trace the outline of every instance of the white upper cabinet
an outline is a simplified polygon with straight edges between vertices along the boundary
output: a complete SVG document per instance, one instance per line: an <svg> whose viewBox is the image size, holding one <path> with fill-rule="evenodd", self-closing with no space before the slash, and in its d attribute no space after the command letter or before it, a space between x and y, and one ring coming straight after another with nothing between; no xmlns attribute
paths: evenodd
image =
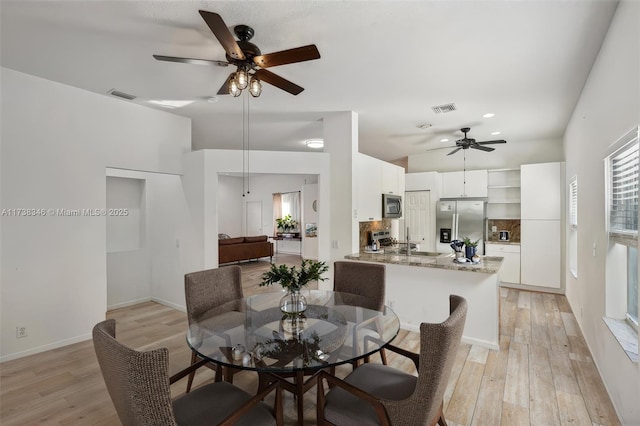
<svg viewBox="0 0 640 426"><path fill-rule="evenodd" d="M441 198L453 198L480 197L484 198L488 196L488 175L487 170L475 170L471 171L464 171L441 173Z"/></svg>
<svg viewBox="0 0 640 426"><path fill-rule="evenodd" d="M562 186L562 163L555 162L553 163L527 164L521 166L521 219L547 220L561 220Z"/></svg>
<svg viewBox="0 0 640 426"><path fill-rule="evenodd" d="M387 162L382 162L382 193L389 194L402 195L404 190L401 191L400 182L403 177L404 173L404 169L400 167Z"/></svg>
<svg viewBox="0 0 640 426"><path fill-rule="evenodd" d="M360 221L368 221L381 220L382 216L382 161L372 157L362 154L357 154L355 165L355 170L357 178L358 199L357 200L357 219Z"/></svg>

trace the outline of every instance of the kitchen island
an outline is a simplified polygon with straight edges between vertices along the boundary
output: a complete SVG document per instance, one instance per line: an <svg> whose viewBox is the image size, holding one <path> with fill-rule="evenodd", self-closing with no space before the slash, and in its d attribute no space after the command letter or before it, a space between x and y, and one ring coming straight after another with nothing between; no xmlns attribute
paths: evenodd
<svg viewBox="0 0 640 426"><path fill-rule="evenodd" d="M454 261L453 257L445 254L432 256L389 253L366 253L362 252L345 256L347 260L381 263L386 264L386 304L394 310L400 319L402 328L419 332L419 325L423 322L439 323L449 316L449 295L454 294L464 297L468 303L468 313L462 340L467 343L478 345L492 349L499 349L499 280L498 273L504 258L495 256L483 256L478 264L460 264Z"/></svg>

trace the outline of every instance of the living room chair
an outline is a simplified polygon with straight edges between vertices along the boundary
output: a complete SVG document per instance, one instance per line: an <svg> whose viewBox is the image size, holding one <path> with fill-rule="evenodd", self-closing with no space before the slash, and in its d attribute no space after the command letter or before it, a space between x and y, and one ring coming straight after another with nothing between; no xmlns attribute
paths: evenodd
<svg viewBox="0 0 640 426"><path fill-rule="evenodd" d="M201 365L194 364L170 378L168 374L169 360L167 347L144 352L134 350L122 344L115 339L116 320L110 319L99 323L93 329L93 339L95 351L106 386L121 422L124 426L155 425L262 425L282 425L282 399L281 391L277 383L267 388L253 397L230 383L216 382L199 387L192 392L172 401L170 385ZM273 410L261 400L275 390L275 404Z"/></svg>
<svg viewBox="0 0 640 426"><path fill-rule="evenodd" d="M185 275L185 296L187 315L189 325L218 315L236 312L244 317L244 308L242 303L243 295L241 276L241 267L235 265L184 274ZM206 366L216 371L216 382L222 378L223 368L209 362ZM225 380L232 383L234 374L238 369L227 367L224 371ZM189 374L186 393L190 391L195 374L195 370ZM191 365L197 364L199 358L195 350L192 350Z"/></svg>
<svg viewBox="0 0 640 426"><path fill-rule="evenodd" d="M443 398L462 335L467 313L467 301L460 296L450 295L450 316L440 324L422 323L420 327L420 353L416 354L389 344L385 348L411 359L415 364L418 376L412 375L388 366L377 364L365 364L357 368L343 380L323 371L319 373L317 401L317 411L318 425L439 425L446 426L443 410ZM325 396L323 384L325 379L332 388Z"/></svg>
<svg viewBox="0 0 640 426"><path fill-rule="evenodd" d="M358 303L365 308L380 311L384 309L386 277L386 268L384 264L376 264L363 262L343 261L336 261L334 264L334 291L351 294L359 296ZM383 365L387 363L384 348L379 351ZM370 325L366 323L360 323L355 327L364 327ZM370 361L367 355L365 362ZM357 364L354 361L354 368ZM354 351L358 348L354 347Z"/></svg>

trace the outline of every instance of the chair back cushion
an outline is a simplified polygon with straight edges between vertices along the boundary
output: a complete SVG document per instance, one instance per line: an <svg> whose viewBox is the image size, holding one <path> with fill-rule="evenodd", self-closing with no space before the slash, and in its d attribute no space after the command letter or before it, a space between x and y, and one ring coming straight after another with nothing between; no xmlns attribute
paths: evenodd
<svg viewBox="0 0 640 426"><path fill-rule="evenodd" d="M385 277L386 269L384 264L377 264L361 262L345 261L336 261L334 264L334 290L340 292L353 294L370 299L365 307L371 309L380 311L384 308L385 292Z"/></svg>
<svg viewBox="0 0 640 426"><path fill-rule="evenodd" d="M422 323L420 327L420 353L418 378L414 394L406 400L384 404L392 421L402 419L402 424L427 424L435 418L443 401L444 395L462 335L467 313L467 303L464 298L454 295L450 295L450 315L444 322L436 324Z"/></svg>
<svg viewBox="0 0 640 426"><path fill-rule="evenodd" d="M227 312L242 310L242 304L243 292L241 280L241 267L234 265L185 274L185 297L188 320L189 324Z"/></svg>
<svg viewBox="0 0 640 426"><path fill-rule="evenodd" d="M163 348L145 352L140 352L130 349L115 340L115 320L111 319L97 324L93 329L93 341L96 354L105 383L120 420L124 426L153 425L177 425L173 412L168 373L168 350Z"/></svg>

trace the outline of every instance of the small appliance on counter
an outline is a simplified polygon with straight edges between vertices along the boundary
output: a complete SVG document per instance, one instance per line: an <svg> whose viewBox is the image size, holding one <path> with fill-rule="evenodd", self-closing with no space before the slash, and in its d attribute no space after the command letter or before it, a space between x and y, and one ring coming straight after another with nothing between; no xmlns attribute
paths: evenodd
<svg viewBox="0 0 640 426"><path fill-rule="evenodd" d="M390 247L393 243L393 239L391 238L391 234L389 230L382 230L378 231L371 231L369 241L370 244L363 250L367 253L384 253L384 247Z"/></svg>
<svg viewBox="0 0 640 426"><path fill-rule="evenodd" d="M499 240L502 241L509 241L510 239L510 232L506 230L503 230L499 231Z"/></svg>

